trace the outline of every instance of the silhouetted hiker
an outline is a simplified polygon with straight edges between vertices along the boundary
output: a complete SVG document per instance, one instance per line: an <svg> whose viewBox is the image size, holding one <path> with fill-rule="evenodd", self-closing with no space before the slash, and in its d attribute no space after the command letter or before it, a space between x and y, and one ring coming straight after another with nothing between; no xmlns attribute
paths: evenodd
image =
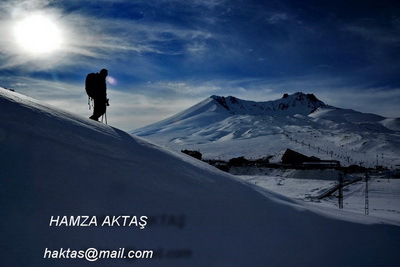
<svg viewBox="0 0 400 267"><path fill-rule="evenodd" d="M107 89L106 82L106 78L108 75L108 70L103 69L98 73L91 73L87 75L86 80L86 91L89 97L89 109L90 107L90 98L94 99L94 107L93 114L90 119L98 121L99 117L103 116L106 112L106 108L109 104L109 100L107 99L107 95L106 91Z"/></svg>

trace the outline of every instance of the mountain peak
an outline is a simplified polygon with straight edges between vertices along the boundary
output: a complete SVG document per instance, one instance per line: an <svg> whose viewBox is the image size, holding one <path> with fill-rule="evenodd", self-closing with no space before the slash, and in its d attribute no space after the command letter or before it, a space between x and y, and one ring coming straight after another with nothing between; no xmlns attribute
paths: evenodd
<svg viewBox="0 0 400 267"><path fill-rule="evenodd" d="M289 95L286 92L281 99L271 101L259 102L242 100L232 96L227 97L214 95L210 97L231 114L234 115L276 115L274 116L283 115L293 115L295 114L308 115L320 107L324 107L327 105L318 99L314 94L307 94L300 92Z"/></svg>
<svg viewBox="0 0 400 267"><path fill-rule="evenodd" d="M297 92L291 95L290 95L287 93L284 94L282 98L282 99L286 99L292 97L296 100L299 101L303 101L301 100L306 99L312 102L322 102L313 94L306 94L302 92Z"/></svg>

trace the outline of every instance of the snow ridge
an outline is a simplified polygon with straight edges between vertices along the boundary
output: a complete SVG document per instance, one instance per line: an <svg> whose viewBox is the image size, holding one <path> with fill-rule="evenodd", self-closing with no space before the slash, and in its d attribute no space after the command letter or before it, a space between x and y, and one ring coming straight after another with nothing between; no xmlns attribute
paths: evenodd
<svg viewBox="0 0 400 267"><path fill-rule="evenodd" d="M213 95L211 99L215 100L218 104L225 108L232 115L265 115L284 116L298 114L307 115L322 107L326 107L325 103L319 100L312 94L305 94L301 92L290 95L286 94L280 99L272 101L260 102L242 100L232 96L225 97Z"/></svg>

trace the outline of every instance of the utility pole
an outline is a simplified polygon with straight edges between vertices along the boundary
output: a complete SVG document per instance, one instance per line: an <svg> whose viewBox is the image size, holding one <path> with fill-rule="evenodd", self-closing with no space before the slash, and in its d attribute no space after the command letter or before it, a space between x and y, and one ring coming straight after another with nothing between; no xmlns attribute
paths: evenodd
<svg viewBox="0 0 400 267"><path fill-rule="evenodd" d="M369 188L368 187L368 183L369 177L368 172L366 172L365 179L366 184L365 191L365 214L368 215L369 213L369 199L368 192Z"/></svg>
<svg viewBox="0 0 400 267"><path fill-rule="evenodd" d="M343 209L343 183L344 177L343 179L343 174L344 173L340 172L339 177L339 194L338 199L339 209Z"/></svg>

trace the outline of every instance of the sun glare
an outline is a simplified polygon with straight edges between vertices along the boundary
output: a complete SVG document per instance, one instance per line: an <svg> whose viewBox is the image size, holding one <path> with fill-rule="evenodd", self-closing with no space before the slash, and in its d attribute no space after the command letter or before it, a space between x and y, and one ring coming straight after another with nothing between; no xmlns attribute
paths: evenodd
<svg viewBox="0 0 400 267"><path fill-rule="evenodd" d="M26 18L17 23L14 29L15 36L18 44L21 48L28 52L36 54L50 53L56 50L60 47L61 43L61 34L57 25L44 15L33 15Z"/></svg>

